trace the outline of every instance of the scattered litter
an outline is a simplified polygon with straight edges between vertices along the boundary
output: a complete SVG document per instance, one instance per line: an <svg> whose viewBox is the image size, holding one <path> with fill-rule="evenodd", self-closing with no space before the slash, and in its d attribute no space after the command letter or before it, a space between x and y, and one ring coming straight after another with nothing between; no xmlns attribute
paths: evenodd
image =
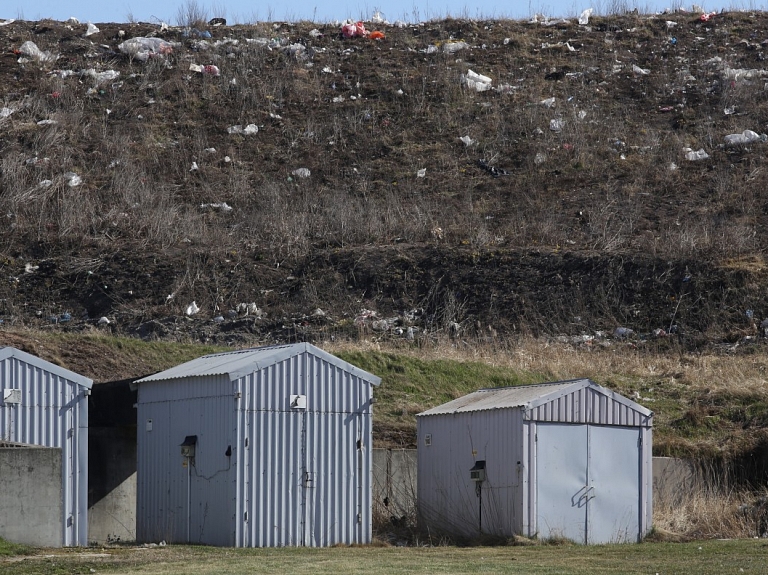
<svg viewBox="0 0 768 575"><path fill-rule="evenodd" d="M630 328L622 327L617 327L614 332L614 337L619 338L626 338L630 337L634 334L634 330Z"/></svg>
<svg viewBox="0 0 768 575"><path fill-rule="evenodd" d="M18 50L23 55L41 62L49 62L57 60L57 56L47 51L41 51L35 43L31 41L25 41Z"/></svg>
<svg viewBox="0 0 768 575"><path fill-rule="evenodd" d="M99 318L99 319L97 322L98 325L103 326L108 325L111 323L109 319L107 317L103 316Z"/></svg>
<svg viewBox="0 0 768 575"><path fill-rule="evenodd" d="M203 151L207 153L215 153L216 151L217 150L213 147L209 147L211 148L205 148Z"/></svg>
<svg viewBox="0 0 768 575"><path fill-rule="evenodd" d="M492 85L492 78L479 74L469 69L466 74L461 76L462 83L464 83L468 88L476 90L478 92L482 92L491 89Z"/></svg>
<svg viewBox="0 0 768 575"><path fill-rule="evenodd" d="M211 209L215 211L219 211L225 213L227 213L233 210L233 208L225 202L219 203L205 203L200 205L201 209Z"/></svg>
<svg viewBox="0 0 768 575"><path fill-rule="evenodd" d="M236 308L236 310L239 314L248 315L254 316L258 318L262 317L263 313L256 303L248 303L250 304L243 303L239 303Z"/></svg>
<svg viewBox="0 0 768 575"><path fill-rule="evenodd" d="M0 119L3 119L8 117L14 113L15 109L7 107L4 107L0 108Z"/></svg>
<svg viewBox="0 0 768 575"><path fill-rule="evenodd" d="M731 107L728 107L724 109L724 115L731 115L735 114L737 109L736 108L735 106Z"/></svg>
<svg viewBox="0 0 768 575"><path fill-rule="evenodd" d="M109 70L98 72L94 69L87 69L83 74L90 77L94 79L94 82L96 86L109 82L113 81L119 77L120 73L119 71Z"/></svg>
<svg viewBox="0 0 768 575"><path fill-rule="evenodd" d="M555 97L551 97L540 101L539 103L544 106L548 108L552 108L555 104L556 103L556 99Z"/></svg>
<svg viewBox="0 0 768 575"><path fill-rule="evenodd" d="M674 162L669 163L669 167L670 171L674 171L678 169L678 165Z"/></svg>
<svg viewBox="0 0 768 575"><path fill-rule="evenodd" d="M299 168L294 170L290 173L295 176L299 178L309 178L311 175L311 171L307 168Z"/></svg>
<svg viewBox="0 0 768 575"><path fill-rule="evenodd" d="M546 162L547 156L543 153L540 152L535 155L534 160L535 165L540 165Z"/></svg>
<svg viewBox="0 0 768 575"><path fill-rule="evenodd" d="M697 151L695 151L690 148L684 148L683 151L685 155L686 160L691 161L696 161L708 159L709 155L705 151L703 148Z"/></svg>
<svg viewBox="0 0 768 575"><path fill-rule="evenodd" d="M66 22L70 24L78 24L80 23L78 19L76 17L72 16Z"/></svg>
<svg viewBox="0 0 768 575"><path fill-rule="evenodd" d="M579 25L586 25L589 23L589 19L592 14L594 10L592 8L586 9L579 15L578 20Z"/></svg>
<svg viewBox="0 0 768 575"><path fill-rule="evenodd" d="M701 14L700 19L700 21L705 22L707 22L717 15L717 12L713 12Z"/></svg>
<svg viewBox="0 0 768 575"><path fill-rule="evenodd" d="M196 28L192 28L184 31L183 34L184 37L188 37L208 39L212 37L211 33L208 31L202 31Z"/></svg>
<svg viewBox="0 0 768 575"><path fill-rule="evenodd" d="M666 23L667 29L672 28L678 25L678 23L674 21L671 21L667 20Z"/></svg>
<svg viewBox="0 0 768 575"><path fill-rule="evenodd" d="M188 70L195 72L203 74L203 75L220 76L220 71L218 67L214 65L200 65L191 63Z"/></svg>
<svg viewBox="0 0 768 575"><path fill-rule="evenodd" d="M191 316L197 314L200 310L195 301L192 302L187 307L185 311L185 312L187 316Z"/></svg>
<svg viewBox="0 0 768 575"><path fill-rule="evenodd" d="M99 28L90 22L88 22L87 27L85 34L86 37L100 32Z"/></svg>
<svg viewBox="0 0 768 575"><path fill-rule="evenodd" d="M342 25L341 31L343 36L346 38L361 37L368 35L368 31L366 30L364 25L362 21L355 22L349 21L345 21Z"/></svg>
<svg viewBox="0 0 768 575"><path fill-rule="evenodd" d="M42 188L44 189L52 186L53 184L52 180L46 179L44 179L38 183L38 188Z"/></svg>
<svg viewBox="0 0 768 575"><path fill-rule="evenodd" d="M323 36L323 35L319 30L315 28L308 33L309 36L313 38L319 38Z"/></svg>
<svg viewBox="0 0 768 575"><path fill-rule="evenodd" d="M649 69L644 69L638 66L633 64L632 69L633 73L637 75L647 75L651 74Z"/></svg>
<svg viewBox="0 0 768 575"><path fill-rule="evenodd" d="M248 124L245 128L241 125L237 125L231 126L227 129L228 134L236 134L253 135L258 133L258 126L255 124Z"/></svg>
<svg viewBox="0 0 768 575"><path fill-rule="evenodd" d="M193 161L191 166L190 171L197 171L199 168L198 164L194 161Z"/></svg>
<svg viewBox="0 0 768 575"><path fill-rule="evenodd" d="M118 49L123 53L135 58L140 61L146 61L151 57L158 55L166 55L172 53L174 48L175 44L155 37L150 38L144 37L136 37L125 41L118 45Z"/></svg>
<svg viewBox="0 0 768 575"><path fill-rule="evenodd" d="M424 178L426 175L426 168L422 168L422 169L417 170L416 176L419 178Z"/></svg>
<svg viewBox="0 0 768 575"><path fill-rule="evenodd" d="M215 17L208 21L208 25L213 26L226 26L227 22L225 18L221 17Z"/></svg>
<svg viewBox="0 0 768 575"><path fill-rule="evenodd" d="M459 138L464 144L468 147L477 142L473 140L472 140L470 136L466 135Z"/></svg>
<svg viewBox="0 0 768 575"><path fill-rule="evenodd" d="M726 145L731 146L743 145L759 141L762 142L768 141L768 135L764 134L760 135L751 130L745 130L739 134L729 134L724 137Z"/></svg>
<svg viewBox="0 0 768 575"><path fill-rule="evenodd" d="M76 187L82 183L82 178L77 174L73 172L65 172L64 177L70 187Z"/></svg>
<svg viewBox="0 0 768 575"><path fill-rule="evenodd" d="M490 173L493 177L497 177L505 175L510 175L510 173L505 170L494 167L489 164L483 159L478 160L478 165L482 168Z"/></svg>
<svg viewBox="0 0 768 575"><path fill-rule="evenodd" d="M229 156L225 156L224 158L224 162L226 163L230 163L231 161L231 157Z"/></svg>
<svg viewBox="0 0 768 575"><path fill-rule="evenodd" d="M37 122L36 124L39 126L54 125L58 124L59 123L55 120L51 119L45 119Z"/></svg>
<svg viewBox="0 0 768 575"><path fill-rule="evenodd" d="M443 52L449 54L453 54L464 49L468 48L470 46L466 42L460 41L454 42L448 42L443 45Z"/></svg>
<svg viewBox="0 0 768 575"><path fill-rule="evenodd" d="M385 39L385 35L383 32L379 31L372 31L368 36L369 39L376 40L381 40Z"/></svg>
<svg viewBox="0 0 768 575"><path fill-rule="evenodd" d="M34 265L30 263L26 263L25 266L25 273L27 274L31 274L38 270L39 266Z"/></svg>
<svg viewBox="0 0 768 575"><path fill-rule="evenodd" d="M342 96L337 96L332 99L333 104L334 103L340 103L344 101L344 97Z"/></svg>
<svg viewBox="0 0 768 575"><path fill-rule="evenodd" d="M10 19L8 20L7 20L0 22L0 27L8 25L13 23L14 21L15 23L15 19Z"/></svg>
<svg viewBox="0 0 768 575"><path fill-rule="evenodd" d="M551 120L550 121L549 129L554 132L561 132L563 128L565 123L562 119L558 118L555 118Z"/></svg>

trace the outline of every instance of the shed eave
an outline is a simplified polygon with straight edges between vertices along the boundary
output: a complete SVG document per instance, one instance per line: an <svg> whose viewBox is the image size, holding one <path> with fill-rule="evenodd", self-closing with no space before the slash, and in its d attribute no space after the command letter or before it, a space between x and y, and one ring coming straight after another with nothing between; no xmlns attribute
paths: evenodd
<svg viewBox="0 0 768 575"><path fill-rule="evenodd" d="M93 380L47 361L39 357L27 353L12 347L2 347L0 350L0 361L10 358L14 358L25 363L32 365L88 389L92 389Z"/></svg>

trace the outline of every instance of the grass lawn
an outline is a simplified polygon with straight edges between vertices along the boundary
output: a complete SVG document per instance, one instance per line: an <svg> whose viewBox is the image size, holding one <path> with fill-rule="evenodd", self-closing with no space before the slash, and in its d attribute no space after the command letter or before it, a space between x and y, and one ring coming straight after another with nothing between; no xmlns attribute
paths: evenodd
<svg viewBox="0 0 768 575"><path fill-rule="evenodd" d="M729 540L685 543L647 543L638 545L578 546L574 545L513 547L426 547L422 548L384 547L340 547L324 549L289 548L271 549L229 549L183 546L143 548L42 550L32 556L0 558L0 572L5 575L119 573L212 575L269 573L312 574L346 574L385 575L418 573L435 574L511 573L588 575L603 574L669 575L674 574L720 575L734 573L768 574L768 542L764 540Z"/></svg>

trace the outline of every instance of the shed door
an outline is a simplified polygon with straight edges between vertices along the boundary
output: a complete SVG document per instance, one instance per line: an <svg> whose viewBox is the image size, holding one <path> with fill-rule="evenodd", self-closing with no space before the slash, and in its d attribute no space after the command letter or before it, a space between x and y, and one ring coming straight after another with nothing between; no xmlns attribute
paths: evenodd
<svg viewBox="0 0 768 575"><path fill-rule="evenodd" d="M537 427L537 521L539 535L543 538L562 537L582 543L600 543L638 541L640 531L640 432L638 428L539 423Z"/></svg>
<svg viewBox="0 0 768 575"><path fill-rule="evenodd" d="M589 426L589 480L592 487L587 505L589 522L588 543L623 542L637 542L640 534L640 451L639 447L640 431L636 428Z"/></svg>
<svg viewBox="0 0 768 575"><path fill-rule="evenodd" d="M539 537L547 539L552 538L565 538L580 542L585 542L587 524L585 491L587 483L588 435L586 425L537 424L537 521Z"/></svg>

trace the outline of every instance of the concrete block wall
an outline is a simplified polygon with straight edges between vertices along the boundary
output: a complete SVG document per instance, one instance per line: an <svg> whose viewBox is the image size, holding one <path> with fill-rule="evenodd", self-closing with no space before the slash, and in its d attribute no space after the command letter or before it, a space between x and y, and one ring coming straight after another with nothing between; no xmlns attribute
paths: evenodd
<svg viewBox="0 0 768 575"><path fill-rule="evenodd" d="M32 446L3 444L0 448L0 528L0 537L15 543L46 547L61 547L63 540L63 495L61 449Z"/></svg>

